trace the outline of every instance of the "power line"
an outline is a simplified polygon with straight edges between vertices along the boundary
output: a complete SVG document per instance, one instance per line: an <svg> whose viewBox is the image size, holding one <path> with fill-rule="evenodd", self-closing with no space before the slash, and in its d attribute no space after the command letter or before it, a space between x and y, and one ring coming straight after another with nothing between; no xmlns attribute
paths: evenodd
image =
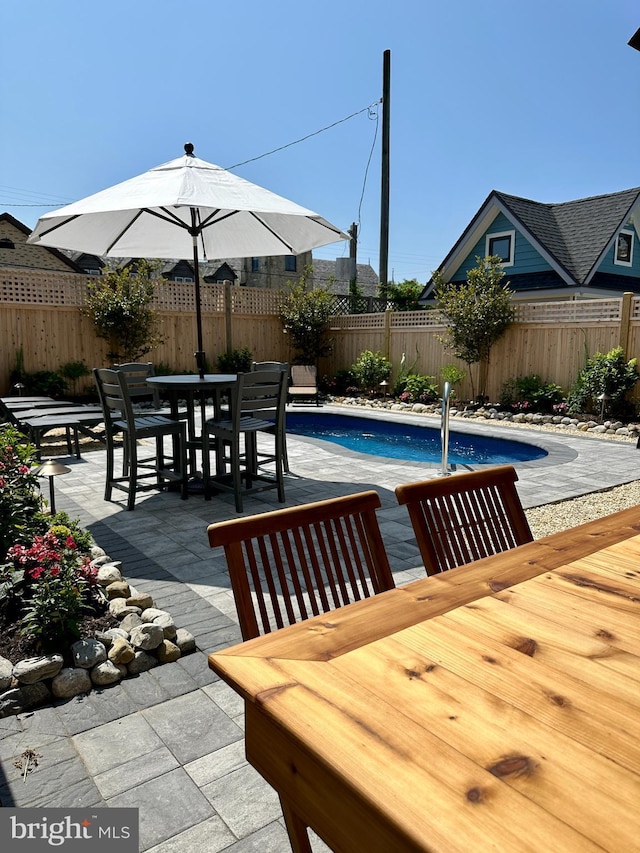
<svg viewBox="0 0 640 853"><path fill-rule="evenodd" d="M376 101L364 108L330 124L314 132L308 134L296 140L267 152L257 156L235 164L231 166L226 167L227 170L231 170L271 155L318 135L367 111L369 111L380 102Z"/></svg>

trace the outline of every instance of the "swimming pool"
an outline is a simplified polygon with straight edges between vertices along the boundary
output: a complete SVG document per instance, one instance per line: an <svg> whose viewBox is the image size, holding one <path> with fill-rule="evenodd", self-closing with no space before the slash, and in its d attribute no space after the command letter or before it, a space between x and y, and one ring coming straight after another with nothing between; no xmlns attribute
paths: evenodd
<svg viewBox="0 0 640 853"><path fill-rule="evenodd" d="M287 412L287 432L296 435L323 439L361 453L407 461L436 463L441 462L442 452L439 428L416 426L389 420L382 420L332 413L305 413ZM450 430L448 460L450 464L507 464L544 458L548 452L540 447L515 440L506 440L461 433Z"/></svg>

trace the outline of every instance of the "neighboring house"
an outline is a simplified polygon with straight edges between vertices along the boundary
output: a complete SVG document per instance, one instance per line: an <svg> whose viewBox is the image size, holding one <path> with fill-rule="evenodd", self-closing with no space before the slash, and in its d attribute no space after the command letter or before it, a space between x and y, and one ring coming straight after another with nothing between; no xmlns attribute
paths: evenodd
<svg viewBox="0 0 640 853"><path fill-rule="evenodd" d="M335 261L318 259L313 261L313 285L327 287L331 292L340 295L349 295L350 273L353 268L353 262L348 258L342 258ZM369 264L356 264L356 282L361 295L374 297L378 295L379 279L377 274Z"/></svg>
<svg viewBox="0 0 640 853"><path fill-rule="evenodd" d="M528 300L569 299L618 296L628 290L640 294L640 186L625 191L549 205L493 190L438 269L447 282L465 281L469 270L477 264L477 258L495 254L502 259L505 274L515 298ZM422 302L432 301L434 284L431 279L419 297Z"/></svg>
<svg viewBox="0 0 640 853"><path fill-rule="evenodd" d="M31 232L29 228L6 212L0 215L0 267L17 267L68 272L79 272L83 271L73 260L64 253L56 249L27 244L26 241Z"/></svg>

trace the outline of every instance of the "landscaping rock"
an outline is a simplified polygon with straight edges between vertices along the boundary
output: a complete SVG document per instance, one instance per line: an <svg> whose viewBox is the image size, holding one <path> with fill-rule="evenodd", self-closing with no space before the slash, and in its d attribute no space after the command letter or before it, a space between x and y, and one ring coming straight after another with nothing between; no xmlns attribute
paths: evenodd
<svg viewBox="0 0 640 853"><path fill-rule="evenodd" d="M127 600L127 605L138 608L143 611L147 608L153 607L153 600L150 595L142 593L134 593Z"/></svg>
<svg viewBox="0 0 640 853"><path fill-rule="evenodd" d="M181 657L181 652L179 647L168 639L164 639L159 645L155 651L157 658L161 663L165 663L174 661Z"/></svg>
<svg viewBox="0 0 640 853"><path fill-rule="evenodd" d="M92 686L91 678L88 671L82 668L64 668L53 680L51 684L51 688L53 695L57 698L69 698L90 691Z"/></svg>
<svg viewBox="0 0 640 853"><path fill-rule="evenodd" d="M144 623L133 628L130 634L130 641L134 648L146 651L157 648L164 639L164 633L161 626L150 623Z"/></svg>
<svg viewBox="0 0 640 853"><path fill-rule="evenodd" d="M107 651L103 643L95 639L88 638L77 641L72 645L71 650L75 666L85 669L90 669L107 659Z"/></svg>
<svg viewBox="0 0 640 853"><path fill-rule="evenodd" d="M175 643L181 651L183 655L196 649L196 642L194 636L187 630L183 628L178 628L174 640Z"/></svg>
<svg viewBox="0 0 640 853"><path fill-rule="evenodd" d="M36 682L38 683L22 685L4 692L0 697L0 718L21 713L51 700L51 692L44 682Z"/></svg>
<svg viewBox="0 0 640 853"><path fill-rule="evenodd" d="M105 686L120 681L122 677L120 669L112 661L108 660L96 665L91 671L90 675L92 683L99 686Z"/></svg>
<svg viewBox="0 0 640 853"><path fill-rule="evenodd" d="M109 563L99 567L97 579L99 584L104 587L109 586L111 583L123 581L123 577L118 564L114 563Z"/></svg>
<svg viewBox="0 0 640 853"><path fill-rule="evenodd" d="M13 668L13 676L22 684L32 684L57 675L62 668L64 662L62 655L56 654L25 659L16 664Z"/></svg>
<svg viewBox="0 0 640 853"><path fill-rule="evenodd" d="M122 619L120 623L120 627L130 633L132 629L143 624L143 622L140 616L137 612L132 612L126 614Z"/></svg>
<svg viewBox="0 0 640 853"><path fill-rule="evenodd" d="M112 628L102 632L98 632L96 635L96 639L103 643L108 651L118 638L128 639L128 632L120 628Z"/></svg>
<svg viewBox="0 0 640 853"><path fill-rule="evenodd" d="M166 610L161 609L153 607L148 607L142 611L141 616L143 622L153 622L156 617L163 615L168 615Z"/></svg>
<svg viewBox="0 0 640 853"><path fill-rule="evenodd" d="M0 692L6 690L11 686L13 670L13 664L8 660L3 657L0 657Z"/></svg>
<svg viewBox="0 0 640 853"><path fill-rule="evenodd" d="M124 638L120 637L115 639L108 652L108 659L115 664L121 664L126 665L132 660L135 654L135 649L129 641L127 634Z"/></svg>
<svg viewBox="0 0 640 853"><path fill-rule="evenodd" d="M127 598L129 597L131 593L129 585L126 581L114 581L104 588L109 599L113 599L118 597Z"/></svg>
<svg viewBox="0 0 640 853"><path fill-rule="evenodd" d="M121 620L126 616L130 614L141 615L141 608L131 605L127 603L129 599L121 598L114 598L109 603L109 612Z"/></svg>

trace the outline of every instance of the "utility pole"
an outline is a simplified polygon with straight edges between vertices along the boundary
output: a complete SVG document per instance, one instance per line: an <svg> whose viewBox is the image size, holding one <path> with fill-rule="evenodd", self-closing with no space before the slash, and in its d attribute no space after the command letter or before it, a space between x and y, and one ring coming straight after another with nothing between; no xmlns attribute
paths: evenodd
<svg viewBox="0 0 640 853"><path fill-rule="evenodd" d="M388 280L388 253L389 231L389 179L390 125L390 80L391 54L390 50L385 50L383 56L382 136L381 179L381 211L380 234L379 271L379 288L381 296L386 296Z"/></svg>
<svg viewBox="0 0 640 853"><path fill-rule="evenodd" d="M358 291L357 274L357 251L358 229L357 223L353 222L348 232L351 238L349 244L349 248L350 270L349 274L350 278L349 282L350 310L354 311L354 303L359 295Z"/></svg>

